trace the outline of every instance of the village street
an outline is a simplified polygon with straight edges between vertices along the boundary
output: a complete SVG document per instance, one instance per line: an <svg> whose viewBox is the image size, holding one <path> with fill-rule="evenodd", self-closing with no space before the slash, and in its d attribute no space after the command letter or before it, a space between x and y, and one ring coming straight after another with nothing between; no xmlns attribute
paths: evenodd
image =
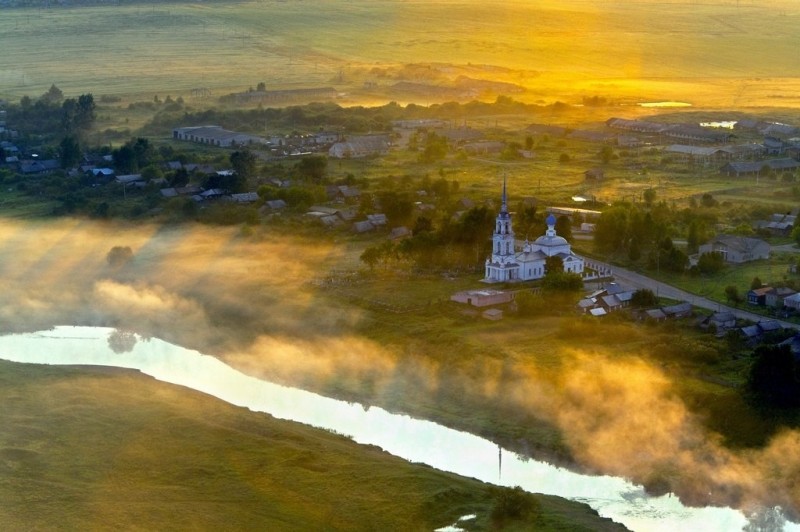
<svg viewBox="0 0 800 532"><path fill-rule="evenodd" d="M599 266L611 269L615 281L624 287L635 289L643 288L652 290L656 295L690 303L694 306L714 311L730 311L738 318L750 320L756 323L770 318L738 308L728 306L688 292L638 273L592 259L589 261ZM776 320L782 327L791 329L800 330L800 325L782 320Z"/></svg>

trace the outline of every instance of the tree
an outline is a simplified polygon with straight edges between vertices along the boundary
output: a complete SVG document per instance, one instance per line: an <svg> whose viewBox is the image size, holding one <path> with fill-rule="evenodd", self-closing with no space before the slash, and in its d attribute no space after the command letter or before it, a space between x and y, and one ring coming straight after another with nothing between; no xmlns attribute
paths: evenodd
<svg viewBox="0 0 800 532"><path fill-rule="evenodd" d="M133 253L130 247L126 246L114 246L109 251L106 258L109 265L114 268L118 268L128 263L133 258Z"/></svg>
<svg viewBox="0 0 800 532"><path fill-rule="evenodd" d="M51 105L58 105L63 99L63 92L53 83L50 88L40 97L40 101L46 104Z"/></svg>
<svg viewBox="0 0 800 532"><path fill-rule="evenodd" d="M414 210L414 203L411 198L407 193L399 193L391 191L378 193L378 198L383 214L385 214L390 227L395 227L404 225L408 225Z"/></svg>
<svg viewBox="0 0 800 532"><path fill-rule="evenodd" d="M793 241L794 241L796 245L800 246L800 224L795 226L794 227L791 233L791 237Z"/></svg>
<svg viewBox="0 0 800 532"><path fill-rule="evenodd" d="M444 159L447 153L448 147L447 138L443 136L440 136L433 132L429 132L426 138L424 149L420 155L420 162L429 163Z"/></svg>
<svg viewBox="0 0 800 532"><path fill-rule="evenodd" d="M600 150L598 153L599 157L604 164L608 164L611 160L613 156L613 150L611 146L605 145Z"/></svg>
<svg viewBox="0 0 800 532"><path fill-rule="evenodd" d="M771 406L783 408L800 406L800 384L797 373L797 363L789 345L761 345L755 349L753 356L754 360L749 371L746 387L749 397L757 404L763 406Z"/></svg>
<svg viewBox="0 0 800 532"><path fill-rule="evenodd" d="M547 289L568 292L577 292L583 290L583 279L579 274L561 271L548 274L546 274L542 281L542 286Z"/></svg>
<svg viewBox="0 0 800 532"><path fill-rule="evenodd" d="M304 177L313 181L318 182L322 181L326 174L328 161L327 157L319 155L313 155L301 159L296 166L297 171Z"/></svg>
<svg viewBox="0 0 800 532"><path fill-rule="evenodd" d="M724 268L725 264L723 255L719 252L713 252L709 253L704 253L699 257L697 265L699 272L705 274L713 274L718 272Z"/></svg>
<svg viewBox="0 0 800 532"><path fill-rule="evenodd" d="M62 126L65 132L72 133L81 134L89 130L94 123L95 119L95 104L92 94L83 94L77 100L73 98L64 100L62 104Z"/></svg>
<svg viewBox="0 0 800 532"><path fill-rule="evenodd" d="M572 235L572 223L570 217L563 215L558 217L556 221L555 228L557 235L562 237L571 242L573 238Z"/></svg>
<svg viewBox="0 0 800 532"><path fill-rule="evenodd" d="M155 180L163 178L163 173L159 166L154 164L152 164L147 166L141 170L141 174L142 178L146 181Z"/></svg>
<svg viewBox="0 0 800 532"><path fill-rule="evenodd" d="M159 155L146 138L139 137L130 140L120 147L112 152L115 167L119 171L125 173L133 173L150 164L157 161Z"/></svg>
<svg viewBox="0 0 800 532"><path fill-rule="evenodd" d="M734 306L738 306L743 300L738 291L737 287L733 285L728 285L725 289L726 300L729 304L733 304Z"/></svg>
<svg viewBox="0 0 800 532"><path fill-rule="evenodd" d="M644 201L648 207L652 205L656 198L656 190L652 188L647 188L643 193L643 197Z"/></svg>
<svg viewBox="0 0 800 532"><path fill-rule="evenodd" d="M713 198L712 194L708 193L704 193L701 198L701 203L703 206L708 208L713 207L717 205L717 200Z"/></svg>
<svg viewBox="0 0 800 532"><path fill-rule="evenodd" d="M91 128L94 123L96 118L95 111L96 106L94 100L93 95L91 93L80 95L77 102L77 113L75 119L75 127L80 131L85 131Z"/></svg>
<svg viewBox="0 0 800 532"><path fill-rule="evenodd" d="M234 171L243 181L255 177L257 169L257 157L251 151L244 149L246 150L238 150L232 153L229 158L232 167Z"/></svg>
<svg viewBox="0 0 800 532"><path fill-rule="evenodd" d="M528 135L525 139L525 149L529 151L533 148L534 141L532 136Z"/></svg>
<svg viewBox="0 0 800 532"><path fill-rule="evenodd" d="M433 223L431 219L423 216L419 216L416 221L412 230L412 235L416 235L425 232L429 233L433 231Z"/></svg>
<svg viewBox="0 0 800 532"><path fill-rule="evenodd" d="M509 522L520 520L529 520L539 512L539 504L535 497L517 486L513 488L500 488L495 500L491 513L491 518L492 522L497 529L502 529L508 526Z"/></svg>
<svg viewBox="0 0 800 532"><path fill-rule="evenodd" d="M257 84L256 90L261 92L265 92L266 90L266 86L265 82L262 81Z"/></svg>
<svg viewBox="0 0 800 532"><path fill-rule="evenodd" d="M381 251L379 246L370 246L364 250L360 256L360 260L366 264L372 271L380 260L381 256Z"/></svg>
<svg viewBox="0 0 800 532"><path fill-rule="evenodd" d="M763 282L761 280L758 276L756 276L752 279L750 287L751 290L755 290L760 288L763 286Z"/></svg>
<svg viewBox="0 0 800 532"><path fill-rule="evenodd" d="M687 240L687 248L690 253L695 253L698 251L700 242L705 240L704 227L700 227L703 223L697 220L692 220L689 225Z"/></svg>
<svg viewBox="0 0 800 532"><path fill-rule="evenodd" d="M631 306L638 308L652 307L658 305L658 298L650 289L639 289L634 292L631 297Z"/></svg>
<svg viewBox="0 0 800 532"><path fill-rule="evenodd" d="M74 167L81 159L81 150L78 141L74 136L68 135L62 139L59 145L59 155L61 162L61 166L66 169Z"/></svg>
<svg viewBox="0 0 800 532"><path fill-rule="evenodd" d="M559 257L554 255L546 257L545 262L545 274L546 276L564 272L563 260Z"/></svg>

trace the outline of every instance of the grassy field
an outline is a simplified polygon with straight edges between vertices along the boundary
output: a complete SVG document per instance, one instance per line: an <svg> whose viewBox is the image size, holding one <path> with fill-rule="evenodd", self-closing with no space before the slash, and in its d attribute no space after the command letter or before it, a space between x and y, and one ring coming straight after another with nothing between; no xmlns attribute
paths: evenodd
<svg viewBox="0 0 800 532"><path fill-rule="evenodd" d="M375 448L362 447L342 437L224 404L210 397L175 386L159 383L136 373L94 368L56 368L0 362L0 394L4 407L0 416L0 525L4 530L61 529L240 530L429 530L453 523L461 516L475 513L476 519L463 525L466 530L484 530L491 527L490 515L499 490L479 482L404 462ZM599 517L587 506L551 497L535 496L538 513L511 524L510 530L624 530Z"/></svg>
<svg viewBox="0 0 800 532"><path fill-rule="evenodd" d="M145 3L132 5L38 9L3 9L0 19L0 96L17 98L24 94L41 94L54 81L69 95L90 91L95 94L191 96L191 88L207 88L216 96L265 82L271 87L332 85L348 94L345 101L388 101L385 86L395 82L395 67L407 63L439 63L432 68L414 72L412 81L449 83L458 75L509 82L526 87L525 100L580 102L581 96L599 94L625 102L675 100L716 107L773 106L796 107L800 102L800 83L786 73L796 71L797 5L793 2L661 2L585 1L509 2L500 7L470 0L429 3L363 0L346 4L328 0L316 2L312 11L302 2ZM377 82L377 88L362 90L363 81Z"/></svg>

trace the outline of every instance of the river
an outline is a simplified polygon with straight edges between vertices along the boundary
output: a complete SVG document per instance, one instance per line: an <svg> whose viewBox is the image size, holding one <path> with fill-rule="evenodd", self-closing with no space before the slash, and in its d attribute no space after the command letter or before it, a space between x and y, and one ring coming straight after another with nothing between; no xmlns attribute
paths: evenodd
<svg viewBox="0 0 800 532"><path fill-rule="evenodd" d="M740 530L748 523L742 512L729 508L689 508L671 494L655 497L647 495L643 488L620 478L580 474L542 462L531 460L501 449L488 440L426 421L372 407L336 400L298 389L278 385L242 374L215 358L156 339L143 339L130 333L123 342L115 341L115 330L107 328L61 326L48 331L0 336L0 359L24 363L109 366L136 369L159 380L187 387L216 397L231 404L347 435L358 443L378 446L390 453L412 462L425 463L435 468L499 485L521 487L529 492L549 494L587 503L601 514L637 531L725 531ZM800 530L800 526L789 523L788 529Z"/></svg>

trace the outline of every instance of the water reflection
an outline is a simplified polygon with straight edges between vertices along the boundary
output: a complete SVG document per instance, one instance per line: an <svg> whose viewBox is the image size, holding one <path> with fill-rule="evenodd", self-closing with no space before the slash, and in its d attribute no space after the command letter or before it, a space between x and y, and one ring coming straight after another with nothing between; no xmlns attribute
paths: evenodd
<svg viewBox="0 0 800 532"><path fill-rule="evenodd" d="M502 450L490 441L427 421L390 413L380 408L342 402L297 389L280 386L241 374L215 358L159 340L137 341L137 336L106 328L78 327L58 327L52 330L34 333L0 336L0 359L27 363L103 365L137 369L159 380L185 386L214 396L232 404L347 435L358 443L374 445L412 462L424 463L439 469L505 486L520 486L528 491L555 495L587 503L605 517L609 517L633 530L664 531L684 530L723 531L740 530L748 522L741 512L728 508L687 508L673 495L650 497L640 487L616 477L582 475L541 462L526 459Z"/></svg>

